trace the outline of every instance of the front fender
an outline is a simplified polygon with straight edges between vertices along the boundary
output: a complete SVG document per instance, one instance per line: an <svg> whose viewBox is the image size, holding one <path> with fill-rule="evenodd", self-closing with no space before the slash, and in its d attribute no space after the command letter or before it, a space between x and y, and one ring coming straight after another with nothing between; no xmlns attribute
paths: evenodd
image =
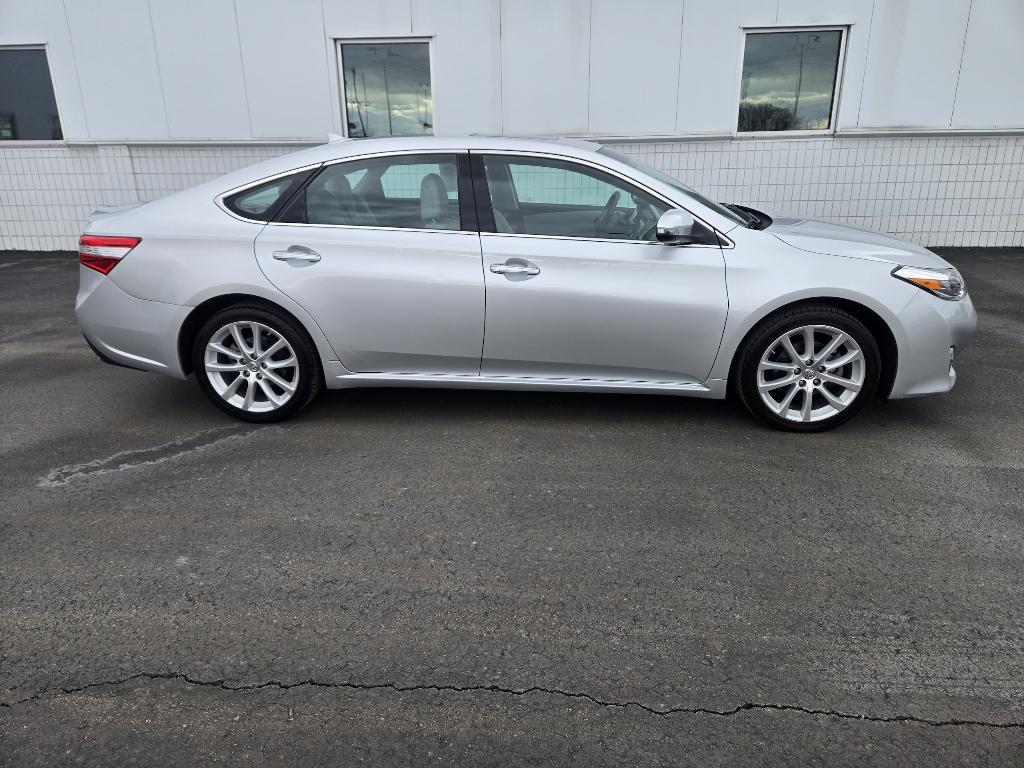
<svg viewBox="0 0 1024 768"><path fill-rule="evenodd" d="M841 300L855 303L872 311L888 326L894 337L901 357L907 348L907 337L898 315L920 290L891 276L892 264L882 261L814 254L793 248L774 238L764 238L760 248L744 247L743 242L726 251L726 274L729 297L729 309L721 346L709 378L726 380L737 351L749 332L768 316L785 307L805 301Z"/></svg>

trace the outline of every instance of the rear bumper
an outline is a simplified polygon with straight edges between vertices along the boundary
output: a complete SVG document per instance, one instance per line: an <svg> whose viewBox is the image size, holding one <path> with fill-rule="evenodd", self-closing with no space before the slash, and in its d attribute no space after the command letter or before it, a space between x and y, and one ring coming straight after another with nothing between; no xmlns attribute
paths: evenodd
<svg viewBox="0 0 1024 768"><path fill-rule="evenodd" d="M976 312L969 295L960 301L947 301L922 292L914 297L898 316L905 337L899 345L899 358L897 374L889 397L895 399L950 391L957 379L950 355L951 347L959 351L975 331L977 321Z"/></svg>
<svg viewBox="0 0 1024 768"><path fill-rule="evenodd" d="M76 318L87 341L100 357L107 362L144 371L154 371L177 378L185 378L178 355L177 341L180 328L192 308L159 302L138 299L127 294L108 278L86 267L80 267L80 283L76 301Z"/></svg>

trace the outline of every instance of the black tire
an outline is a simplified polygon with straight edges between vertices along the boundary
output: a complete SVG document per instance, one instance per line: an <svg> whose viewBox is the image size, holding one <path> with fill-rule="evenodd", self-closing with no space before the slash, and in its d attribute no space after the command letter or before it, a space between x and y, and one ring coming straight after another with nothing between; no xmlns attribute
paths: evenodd
<svg viewBox="0 0 1024 768"><path fill-rule="evenodd" d="M239 304L217 312L202 325L194 339L192 353L193 369L200 388L216 406L233 417L247 422L264 423L283 421L293 416L315 398L324 386L322 367L317 349L305 330L287 315L266 306ZM205 356L207 346L213 336L228 324L239 321L257 323L273 331L290 345L297 361L297 378L295 390L287 401L271 410L259 411L248 411L225 400L215 389L206 371ZM258 397L270 403L266 395L257 393ZM277 389L278 394L283 396L284 390Z"/></svg>
<svg viewBox="0 0 1024 768"><path fill-rule="evenodd" d="M837 427L852 418L873 396L877 390L881 368L881 359L876 340L864 324L850 313L831 305L818 303L803 305L781 311L763 320L746 338L739 351L734 368L735 390L745 407L760 420L777 429L798 432L819 432ZM803 422L790 420L775 412L764 402L758 389L758 368L762 358L773 344L785 333L809 325L830 326L846 333L860 346L864 361L864 381L852 401L836 414L818 421ZM815 403L825 404L821 394L808 395L812 390L813 379L802 384L793 401L810 396L813 408Z"/></svg>

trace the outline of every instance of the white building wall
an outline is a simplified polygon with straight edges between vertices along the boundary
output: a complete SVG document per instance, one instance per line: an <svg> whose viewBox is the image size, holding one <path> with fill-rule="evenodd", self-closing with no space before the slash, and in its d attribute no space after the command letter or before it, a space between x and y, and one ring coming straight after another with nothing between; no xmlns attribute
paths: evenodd
<svg viewBox="0 0 1024 768"><path fill-rule="evenodd" d="M627 150L719 199L859 224L934 245L1022 245L1021 182L1024 101L1015 75L1024 65L1024 3L1015 0L540 0L32 0L0 0L0 45L46 44L66 143L0 142L0 248L71 249L82 221L96 205L153 198L343 129L336 52L337 39L415 36L431 40L435 133L577 134L623 143ZM743 27L815 24L849 26L835 135L811 139L734 137Z"/></svg>
<svg viewBox="0 0 1024 768"><path fill-rule="evenodd" d="M953 108L952 127L983 128L1020 127L1024 122L1024 84L1020 81L1024 67L1024 2L1007 3L1002 0L973 0Z"/></svg>
<svg viewBox="0 0 1024 768"><path fill-rule="evenodd" d="M166 111L166 136L171 137L193 137L213 139L229 139L253 136L246 88L241 86L245 78L240 42L240 36L233 5L228 3L211 3L206 0L152 0L149 4L154 48L159 72L161 101Z"/></svg>

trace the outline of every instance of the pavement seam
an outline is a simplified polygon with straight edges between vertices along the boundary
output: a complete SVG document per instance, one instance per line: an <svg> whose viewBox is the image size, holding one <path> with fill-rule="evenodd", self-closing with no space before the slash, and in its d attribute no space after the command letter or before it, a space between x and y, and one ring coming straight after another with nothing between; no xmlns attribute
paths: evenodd
<svg viewBox="0 0 1024 768"><path fill-rule="evenodd" d="M915 723L934 727L969 726L1008 729L1024 728L1024 722L1001 722L954 718L939 720L910 715L873 715L807 707L798 705L762 702L745 702L729 709L717 709L699 706L659 708L636 701L608 701L583 692L575 692L540 686L532 686L525 688L511 688L490 684L485 685L421 684L330 682L311 680L284 682L273 680L250 685L232 685L223 680L201 680L182 673L139 673L119 679L95 682L73 687L60 687L38 691L24 698L11 702L0 702L0 708L11 709L19 705L44 698L81 693L97 688L123 685L138 680L176 680L200 687L213 687L232 692L254 691L270 688L289 690L303 687L354 690L391 690L399 693L425 691L462 693L467 692L487 692L518 696L541 694L588 701L600 707L625 709L633 707L650 714L663 717L680 714L692 714L728 717L751 711L777 711L877 723Z"/></svg>

